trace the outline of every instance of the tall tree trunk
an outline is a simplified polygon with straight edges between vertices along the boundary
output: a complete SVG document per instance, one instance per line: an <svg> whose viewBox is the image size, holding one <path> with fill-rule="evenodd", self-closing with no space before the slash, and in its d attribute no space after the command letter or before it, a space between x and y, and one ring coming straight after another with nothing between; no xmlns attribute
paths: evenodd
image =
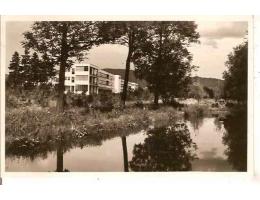
<svg viewBox="0 0 260 200"><path fill-rule="evenodd" d="M59 77L58 94L57 106L57 110L60 112L63 112L64 110L64 100L65 82L65 76L66 64L68 57L67 37L67 33L68 29L66 22L63 25L62 39L61 56L60 64Z"/></svg>
<svg viewBox="0 0 260 200"><path fill-rule="evenodd" d="M122 142L123 152L124 166L124 171L127 172L129 171L128 166L128 155L127 150L126 137L124 136L121 137Z"/></svg>
<svg viewBox="0 0 260 200"><path fill-rule="evenodd" d="M129 33L129 48L127 57L126 61L126 65L124 81L123 90L121 98L121 105L124 109L125 108L125 104L127 96L127 92L128 86L129 76L130 66L133 48L132 46L133 46L132 30L130 30Z"/></svg>
<svg viewBox="0 0 260 200"><path fill-rule="evenodd" d="M154 98L154 102L155 108L158 108L159 104L159 96L160 84L160 80L162 61L162 51L163 43L162 45L163 35L163 24L161 24L159 32L159 47L158 64L156 66L156 71L158 76L155 82L155 87Z"/></svg>

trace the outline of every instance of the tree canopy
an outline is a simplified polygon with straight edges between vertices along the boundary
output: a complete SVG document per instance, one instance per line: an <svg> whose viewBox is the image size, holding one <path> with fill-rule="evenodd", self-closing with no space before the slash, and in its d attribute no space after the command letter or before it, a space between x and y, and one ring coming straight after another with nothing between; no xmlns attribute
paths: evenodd
<svg viewBox="0 0 260 200"><path fill-rule="evenodd" d="M196 67L192 65L191 66L192 56L188 50L188 46L192 43L198 42L199 35L196 31L197 25L193 22L182 22L180 21L176 22L165 21L161 22L150 22L146 31L146 36L139 40L138 46L133 56L133 60L137 77L144 79L148 82L149 88L155 95L154 103L158 104L159 96L170 97L179 95L179 92L186 88L190 80L191 71Z"/></svg>
<svg viewBox="0 0 260 200"><path fill-rule="evenodd" d="M128 52L126 60L125 72L124 79L123 91L121 96L121 100L122 106L125 106L125 102L127 98L127 94L130 66L133 61L133 56L138 47L140 43L140 40L142 40L146 38L146 27L149 23L150 22L140 21L109 21L107 22L102 22L99 27L100 31L100 33L104 39L105 38L109 39L114 43L129 47L128 48Z"/></svg>
<svg viewBox="0 0 260 200"><path fill-rule="evenodd" d="M14 53L10 62L9 70L10 70L8 81L8 85L12 87L19 87L25 89L32 89L36 86L40 84L46 84L51 78L55 76L55 71L53 63L49 60L51 59L44 54L41 59L38 54L35 52L31 55L28 49L25 49L25 51L23 55L22 54L20 59L20 56L18 52L14 52Z"/></svg>
<svg viewBox="0 0 260 200"><path fill-rule="evenodd" d="M228 59L226 63L227 70L223 73L223 77L225 81L224 84L224 94L225 98L227 98L240 101L241 102L246 102L247 100L247 85L248 63L248 42L246 41L234 48L232 52L228 55Z"/></svg>
<svg viewBox="0 0 260 200"><path fill-rule="evenodd" d="M22 85L22 69L20 64L21 62L20 56L18 52L16 51L15 51L10 62L9 69L10 71L8 79L8 85L12 86L10 87L14 86L18 87Z"/></svg>

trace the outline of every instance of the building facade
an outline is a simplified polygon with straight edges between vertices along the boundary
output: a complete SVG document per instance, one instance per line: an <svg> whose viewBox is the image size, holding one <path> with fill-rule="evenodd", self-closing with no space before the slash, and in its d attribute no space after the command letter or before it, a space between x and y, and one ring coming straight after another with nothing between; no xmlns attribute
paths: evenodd
<svg viewBox="0 0 260 200"><path fill-rule="evenodd" d="M81 93L83 92L87 94L87 95L92 94L98 94L98 67L94 65L88 64L75 64L69 69L71 70L66 70L65 75L65 89L67 92L69 91L73 93Z"/></svg>
<svg viewBox="0 0 260 200"><path fill-rule="evenodd" d="M101 69L99 69L98 74L98 88L99 92L113 92L113 87L114 75Z"/></svg>
<svg viewBox="0 0 260 200"><path fill-rule="evenodd" d="M67 92L69 91L73 93L80 93L84 92L87 95L93 94L97 94L102 92L121 93L123 90L123 86L124 80L120 78L122 77L119 75L115 75L108 72L99 68L100 67L90 64L85 63L81 63L79 64L75 64L68 70L66 70L65 75L65 91ZM128 84L129 88L133 89L134 90L138 88L138 84L137 83L129 82Z"/></svg>

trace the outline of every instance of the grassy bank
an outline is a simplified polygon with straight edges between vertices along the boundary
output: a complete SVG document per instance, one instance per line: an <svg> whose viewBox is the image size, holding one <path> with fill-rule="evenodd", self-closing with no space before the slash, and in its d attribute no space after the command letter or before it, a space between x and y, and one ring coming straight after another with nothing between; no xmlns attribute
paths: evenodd
<svg viewBox="0 0 260 200"><path fill-rule="evenodd" d="M72 142L77 142L86 138L97 138L104 139L115 136L126 135L139 131L146 128L150 125L159 126L169 122L178 116L182 116L182 113L177 111L173 108L169 107L163 107L157 110L152 110L136 108L128 108L124 110L114 109L110 112L104 113L97 111L91 112L86 114L83 109L78 108L69 110L63 113L57 113L53 110L49 108L35 107L29 106L31 107L26 107L11 109L6 112L6 145L7 149L13 147L18 148L36 148L36 146L42 146L55 143L60 140L61 137Z"/></svg>

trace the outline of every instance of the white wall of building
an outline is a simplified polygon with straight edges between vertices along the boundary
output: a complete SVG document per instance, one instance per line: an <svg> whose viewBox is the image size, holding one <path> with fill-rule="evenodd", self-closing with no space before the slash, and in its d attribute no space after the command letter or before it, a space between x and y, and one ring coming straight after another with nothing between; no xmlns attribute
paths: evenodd
<svg viewBox="0 0 260 200"><path fill-rule="evenodd" d="M121 93L121 76L119 75L114 75L113 88L113 93Z"/></svg>
<svg viewBox="0 0 260 200"><path fill-rule="evenodd" d="M124 81L121 77L120 75L115 75L105 71L101 69L97 66L86 63L82 63L78 64L74 64L71 68L70 70L65 72L65 87L66 91L69 91L75 93L79 93L83 92L77 88L87 87L87 91L86 94L89 95L92 93L94 93L90 90L94 88L98 88L96 94L100 90L111 90L112 93L118 94L122 92L123 90L123 85ZM133 82L128 82L128 87L132 89L132 90L136 90L138 88L138 84ZM97 74L91 74L90 72L90 68L97 70ZM97 79L97 84L93 84L93 79ZM108 83L106 82L110 83L108 85L103 83ZM105 75L107 75L107 79ZM92 78L92 83L91 81Z"/></svg>

